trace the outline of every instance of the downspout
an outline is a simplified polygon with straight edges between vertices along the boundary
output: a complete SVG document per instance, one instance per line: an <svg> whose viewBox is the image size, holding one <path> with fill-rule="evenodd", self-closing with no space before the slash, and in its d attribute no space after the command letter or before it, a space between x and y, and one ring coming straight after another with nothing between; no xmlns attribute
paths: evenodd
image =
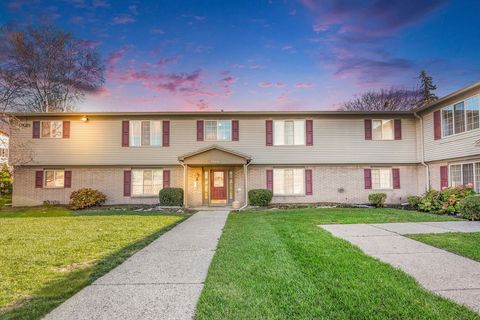
<svg viewBox="0 0 480 320"><path fill-rule="evenodd" d="M245 204L240 209L239 207L239 211L244 210L248 205L248 169L247 171L249 164L250 166L250 160L245 164L244 165L244 179L245 185L244 189L245 195Z"/></svg>
<svg viewBox="0 0 480 320"><path fill-rule="evenodd" d="M424 134L423 117L419 116L417 112L413 112L414 116L418 119L419 119L421 128L420 133L420 137L421 143L420 141L421 149L421 164L425 167L426 171L425 191L428 191L430 187L430 179L429 166L425 162L424 139Z"/></svg>

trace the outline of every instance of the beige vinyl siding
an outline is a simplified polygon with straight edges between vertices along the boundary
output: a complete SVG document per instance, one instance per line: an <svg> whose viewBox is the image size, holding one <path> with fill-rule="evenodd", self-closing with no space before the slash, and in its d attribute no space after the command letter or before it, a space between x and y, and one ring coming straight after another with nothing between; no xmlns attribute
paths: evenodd
<svg viewBox="0 0 480 320"><path fill-rule="evenodd" d="M287 119L287 117L238 116L240 136L238 141L212 142L208 141L196 142L196 121L200 117L182 116L163 117L151 116L147 119L170 120L170 147L121 147L121 120L145 119L145 117L127 119L120 117L92 117L85 123L71 117L70 139L32 139L32 127L26 127L16 130L12 134L13 143L30 144L33 150L33 160L26 165L165 165L178 163L178 156L215 144L252 156L252 164L343 163L418 163L417 141L415 125L415 119L411 116L403 116L402 121L402 140L380 141L369 141L364 139L364 116L340 115L337 116L293 117L300 119L313 119L314 146L265 146L265 119ZM202 119L232 119L232 117L211 116ZM26 123L31 125L33 119L27 119Z"/></svg>

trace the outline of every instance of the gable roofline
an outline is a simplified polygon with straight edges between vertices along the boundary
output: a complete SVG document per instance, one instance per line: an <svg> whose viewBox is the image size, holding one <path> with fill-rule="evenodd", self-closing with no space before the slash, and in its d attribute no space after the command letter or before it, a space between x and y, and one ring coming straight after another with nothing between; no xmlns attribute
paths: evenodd
<svg viewBox="0 0 480 320"><path fill-rule="evenodd" d="M243 158L248 161L252 160L251 159L251 156L242 153L226 148L220 146L215 144L212 145L204 148L202 148L197 150L180 156L178 158L179 161L183 161L187 158L203 153L213 150L217 150L237 156Z"/></svg>

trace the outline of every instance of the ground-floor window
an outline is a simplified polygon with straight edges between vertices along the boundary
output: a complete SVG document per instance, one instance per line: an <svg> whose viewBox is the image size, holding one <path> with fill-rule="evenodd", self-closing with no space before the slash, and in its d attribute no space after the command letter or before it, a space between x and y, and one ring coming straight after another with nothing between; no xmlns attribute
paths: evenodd
<svg viewBox="0 0 480 320"><path fill-rule="evenodd" d="M149 195L158 195L159 191L163 188L163 169L132 169L132 195L136 196Z"/></svg>
<svg viewBox="0 0 480 320"><path fill-rule="evenodd" d="M480 162L471 162L467 163L454 164L450 165L450 185L453 187L471 184L474 188L476 192L480 192Z"/></svg>
<svg viewBox="0 0 480 320"><path fill-rule="evenodd" d="M278 168L273 170L273 183L273 193L276 195L305 195L305 168Z"/></svg>
<svg viewBox="0 0 480 320"><path fill-rule="evenodd" d="M44 173L44 187L47 188L63 188L64 186L64 181L65 171L63 170L45 170Z"/></svg>
<svg viewBox="0 0 480 320"><path fill-rule="evenodd" d="M375 189L392 189L392 169L390 168L372 168L371 170L372 184L372 188Z"/></svg>

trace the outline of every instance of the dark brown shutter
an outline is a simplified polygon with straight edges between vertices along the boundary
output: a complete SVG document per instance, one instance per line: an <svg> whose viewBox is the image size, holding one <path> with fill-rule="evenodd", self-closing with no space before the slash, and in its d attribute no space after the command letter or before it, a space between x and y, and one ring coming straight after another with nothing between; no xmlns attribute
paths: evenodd
<svg viewBox="0 0 480 320"><path fill-rule="evenodd" d="M63 121L63 138L70 138L70 121Z"/></svg>
<svg viewBox="0 0 480 320"><path fill-rule="evenodd" d="M266 146L272 146L273 144L273 121L271 120L266 120Z"/></svg>
<svg viewBox="0 0 480 320"><path fill-rule="evenodd" d="M164 120L162 124L162 133L163 131L162 139L162 144L164 147L168 147L170 142L170 121L168 120Z"/></svg>
<svg viewBox="0 0 480 320"><path fill-rule="evenodd" d="M43 186L43 171L36 171L35 174L35 188L42 188Z"/></svg>
<svg viewBox="0 0 480 320"><path fill-rule="evenodd" d="M273 170L266 170L266 179L267 189L273 192Z"/></svg>
<svg viewBox="0 0 480 320"><path fill-rule="evenodd" d="M169 188L170 186L170 170L163 170L163 188Z"/></svg>
<svg viewBox="0 0 480 320"><path fill-rule="evenodd" d="M313 120L306 120L306 145L309 146L313 146Z"/></svg>
<svg viewBox="0 0 480 320"><path fill-rule="evenodd" d="M401 140L402 138L402 132L401 119L395 119L394 122L394 139L397 140Z"/></svg>
<svg viewBox="0 0 480 320"><path fill-rule="evenodd" d="M434 139L437 140L441 139L441 114L439 110L434 112Z"/></svg>
<svg viewBox="0 0 480 320"><path fill-rule="evenodd" d="M392 171L393 185L393 189L400 189L400 169L396 168L393 168Z"/></svg>
<svg viewBox="0 0 480 320"><path fill-rule="evenodd" d="M440 189L442 189L448 187L449 183L448 178L448 166L441 166L440 169Z"/></svg>
<svg viewBox="0 0 480 320"><path fill-rule="evenodd" d="M72 172L73 171L65 171L64 174L64 188L71 188Z"/></svg>
<svg viewBox="0 0 480 320"><path fill-rule="evenodd" d="M371 169L364 169L364 181L365 189L372 189Z"/></svg>
<svg viewBox="0 0 480 320"><path fill-rule="evenodd" d="M124 196L127 197L131 196L131 171L129 170L125 170L124 173Z"/></svg>
<svg viewBox="0 0 480 320"><path fill-rule="evenodd" d="M365 119L364 122L365 140L372 140L372 120L370 119Z"/></svg>
<svg viewBox="0 0 480 320"><path fill-rule="evenodd" d="M40 121L33 121L32 127L33 129L32 134L32 138L40 138Z"/></svg>
<svg viewBox="0 0 480 320"><path fill-rule="evenodd" d="M204 121L202 120L197 120L197 141L204 141Z"/></svg>
<svg viewBox="0 0 480 320"><path fill-rule="evenodd" d="M129 147L129 121L122 121L122 147Z"/></svg>
<svg viewBox="0 0 480 320"><path fill-rule="evenodd" d="M239 141L239 121L237 120L232 120L232 141Z"/></svg>
<svg viewBox="0 0 480 320"><path fill-rule="evenodd" d="M306 195L311 195L313 194L312 181L312 170L310 169L306 169L305 172L305 187Z"/></svg>

